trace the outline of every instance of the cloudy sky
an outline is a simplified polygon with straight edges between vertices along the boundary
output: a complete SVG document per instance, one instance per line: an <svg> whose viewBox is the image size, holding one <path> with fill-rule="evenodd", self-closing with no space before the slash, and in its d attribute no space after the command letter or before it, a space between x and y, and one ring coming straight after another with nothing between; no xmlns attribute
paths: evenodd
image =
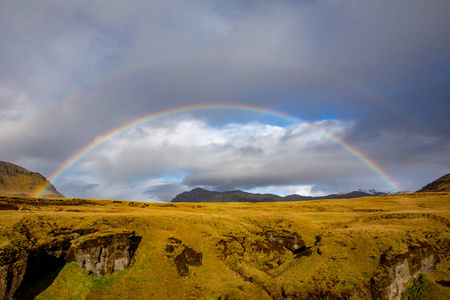
<svg viewBox="0 0 450 300"><path fill-rule="evenodd" d="M169 201L178 193L197 187L221 191L238 189L262 193L317 195L352 191L360 188L392 192L397 189L413 191L450 171L450 4L449 0L346 1L325 0L321 1L213 1L209 0L159 1L17 1L0 0L0 159L40 173L50 179L61 193L69 197L106 198L149 201ZM148 120L132 127L136 120Z"/></svg>

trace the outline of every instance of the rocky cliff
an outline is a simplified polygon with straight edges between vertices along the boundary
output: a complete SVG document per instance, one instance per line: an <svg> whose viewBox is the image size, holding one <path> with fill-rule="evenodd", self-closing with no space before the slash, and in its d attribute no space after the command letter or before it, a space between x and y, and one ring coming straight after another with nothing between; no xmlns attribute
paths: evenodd
<svg viewBox="0 0 450 300"><path fill-rule="evenodd" d="M411 278L416 277L421 273L429 273L433 271L439 259L438 256L430 245L426 244L414 246L409 246L407 250L400 254L395 252L392 248L385 252L381 257L379 265L379 270L371 280L372 290L372 295L373 299L401 300L407 284Z"/></svg>
<svg viewBox="0 0 450 300"><path fill-rule="evenodd" d="M17 289L22 281L25 274L27 263L26 263L28 255L26 251L16 251L8 249L0 251L0 297L3 299L12 299Z"/></svg>
<svg viewBox="0 0 450 300"><path fill-rule="evenodd" d="M91 232L94 230L78 231L72 231L64 230L55 236L55 238L43 243L33 237L27 227L24 224L21 228L28 239L28 243L2 248L0 252L0 299L32 299L41 292L50 284L54 277L65 264L72 261L77 261L78 265L85 271L95 273L97 278L129 267L140 240L131 230L109 230L101 232Z"/></svg>
<svg viewBox="0 0 450 300"><path fill-rule="evenodd" d="M139 239L135 236L134 232L125 231L121 232L104 232L88 235L74 240L69 250L79 265L83 270L95 273L100 277L108 273L112 273L115 271L123 270L129 266L139 243Z"/></svg>

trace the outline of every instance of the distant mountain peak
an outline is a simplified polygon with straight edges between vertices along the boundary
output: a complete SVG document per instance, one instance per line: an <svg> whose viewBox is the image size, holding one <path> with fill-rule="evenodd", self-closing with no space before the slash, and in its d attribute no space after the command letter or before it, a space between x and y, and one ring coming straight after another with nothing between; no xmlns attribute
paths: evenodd
<svg viewBox="0 0 450 300"><path fill-rule="evenodd" d="M46 178L39 173L30 171L20 166L8 162L0 161L0 195L9 196L23 196L28 197L32 196L35 191L46 186L49 182ZM43 194L43 198L60 198L64 196L58 192L54 186L50 184L47 189Z"/></svg>

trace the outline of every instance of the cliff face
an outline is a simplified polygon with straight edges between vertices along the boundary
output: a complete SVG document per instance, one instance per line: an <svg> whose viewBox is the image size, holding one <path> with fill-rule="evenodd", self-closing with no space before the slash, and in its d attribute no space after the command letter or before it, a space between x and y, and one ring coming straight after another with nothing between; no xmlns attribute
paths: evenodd
<svg viewBox="0 0 450 300"><path fill-rule="evenodd" d="M112 230L114 231L98 232L83 235L77 232L67 232L63 235L59 235L57 239L47 243L41 244L32 243L29 248L17 249L5 248L0 253L0 299L32 299L41 292L46 285L46 281L52 281L54 275L68 262L76 261L84 271L96 273L97 278L129 267L140 240L133 231L123 230Z"/></svg>
<svg viewBox="0 0 450 300"><path fill-rule="evenodd" d="M425 244L420 246L410 246L407 252L400 255L393 254L391 249L381 256L379 267L379 271L375 275L371 282L372 286L372 295L374 299L401 300L406 287L407 282L412 278L417 276L421 273L429 273L433 271L439 258L430 245Z"/></svg>
<svg viewBox="0 0 450 300"><path fill-rule="evenodd" d="M70 250L78 264L83 270L95 273L100 277L108 273L113 273L114 271L123 270L129 266L139 243L139 239L132 233L126 231L121 233L108 233L89 235L81 239L75 240Z"/></svg>
<svg viewBox="0 0 450 300"><path fill-rule="evenodd" d="M2 251L0 254L0 297L3 299L12 299L15 292L19 286L22 280L26 270L26 263L27 255L26 251Z"/></svg>
<svg viewBox="0 0 450 300"><path fill-rule="evenodd" d="M435 257L432 253L429 257L423 257L415 263L412 261L405 258L394 266L388 269L389 278L392 279L391 283L386 289L385 298L391 300L401 300L402 296L405 291L405 287L407 283L412 277L416 277L420 273L430 273L434 269L435 263Z"/></svg>
<svg viewBox="0 0 450 300"><path fill-rule="evenodd" d="M6 162L0 161L0 195L11 196L33 196L35 191L48 185L49 181L45 177L38 173L30 171L17 165ZM49 198L63 198L64 196L58 192L54 186L50 184L42 196Z"/></svg>

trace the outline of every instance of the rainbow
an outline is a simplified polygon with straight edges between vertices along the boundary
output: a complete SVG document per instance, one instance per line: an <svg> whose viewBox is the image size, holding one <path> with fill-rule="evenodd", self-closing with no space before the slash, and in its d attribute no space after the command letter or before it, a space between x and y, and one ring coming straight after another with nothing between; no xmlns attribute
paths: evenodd
<svg viewBox="0 0 450 300"><path fill-rule="evenodd" d="M34 197L40 198L52 182L56 181L69 169L84 157L94 150L113 138L132 128L139 126L145 123L166 117L178 114L199 111L210 110L214 109L219 110L232 110L252 112L258 113L283 119L290 122L297 123L302 123L312 130L319 132L332 141L338 144L347 151L377 174L381 178L392 188L397 192L402 191L398 184L372 160L363 153L345 141L324 131L324 130L310 123L306 123L299 119L280 112L273 111L265 108L247 105L226 104L218 105L205 104L201 105L196 105L180 107L164 110L141 117L116 128L103 135L98 137L78 151L68 159L57 169L50 176L48 184L34 192Z"/></svg>
<svg viewBox="0 0 450 300"><path fill-rule="evenodd" d="M368 92L363 88L356 85L350 81L341 79L326 72L300 65L287 61L277 59L248 56L242 55L238 56L230 55L205 55L201 56L187 56L172 58L166 58L148 63L142 63L115 70L101 76L89 78L84 82L67 90L67 91L54 98L47 101L13 128L6 131L5 135L0 135L0 140L6 140L11 137L17 136L19 133L24 131L32 125L34 121L41 119L59 104L67 100L82 96L82 92L89 88L94 88L122 78L137 72L152 68L156 68L179 64L199 59L222 63L229 61L238 61L244 63L271 67L271 66L294 72L303 72L309 76L319 78L339 85L343 88L359 93L364 100L375 104L384 109L416 130L430 134L431 132L421 124L412 119L399 109L392 104L385 100Z"/></svg>

